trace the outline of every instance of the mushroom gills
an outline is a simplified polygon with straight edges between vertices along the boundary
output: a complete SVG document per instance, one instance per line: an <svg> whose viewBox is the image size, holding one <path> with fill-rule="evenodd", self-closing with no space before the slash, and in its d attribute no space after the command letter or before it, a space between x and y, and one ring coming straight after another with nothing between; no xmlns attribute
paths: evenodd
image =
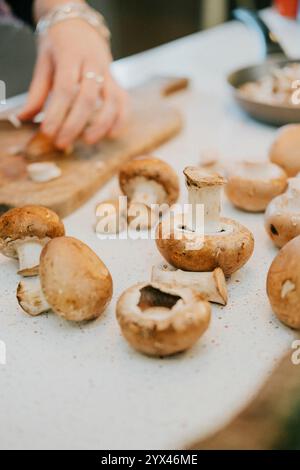
<svg viewBox="0 0 300 470"><path fill-rule="evenodd" d="M17 253L19 260L19 269L18 274L26 276L36 275L38 271L38 267L40 262L40 256L43 248L42 244L36 241L30 241L26 240L28 241L23 241L18 244L16 248Z"/></svg>
<svg viewBox="0 0 300 470"><path fill-rule="evenodd" d="M19 283L17 291L17 297L19 304L23 310L27 313L32 316L37 316L43 313L48 312L51 308L46 300L44 295L42 291L40 280L38 277L33 279L28 279Z"/></svg>
<svg viewBox="0 0 300 470"><path fill-rule="evenodd" d="M228 302L228 293L225 276L222 270L218 268L211 272L189 272L176 269L169 265L163 263L153 267L152 272L152 282L165 284L169 287L181 287L179 288L187 287L192 289L201 295L205 300L225 306Z"/></svg>

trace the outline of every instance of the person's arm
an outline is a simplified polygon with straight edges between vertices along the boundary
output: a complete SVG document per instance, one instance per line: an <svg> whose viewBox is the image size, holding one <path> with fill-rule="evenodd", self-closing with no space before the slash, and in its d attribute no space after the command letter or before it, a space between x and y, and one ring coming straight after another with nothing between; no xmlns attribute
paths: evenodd
<svg viewBox="0 0 300 470"><path fill-rule="evenodd" d="M115 136L120 130L123 125L127 112L127 95L114 80L111 74L110 67L112 58L109 43L88 23L80 18L67 20L52 26L45 35L39 38L39 52L36 66L27 102L19 117L23 120L31 119L43 109L48 98L50 98L46 108L45 117L42 127L42 132L53 139L58 147L63 149L69 147L81 134L88 144L93 144L105 136ZM34 0L34 13L36 22L55 7L71 2L65 0ZM104 82L101 88L97 81L87 78L91 75L104 77ZM96 111L95 106L101 96L103 105ZM82 0L76 0L76 3L86 3Z"/></svg>

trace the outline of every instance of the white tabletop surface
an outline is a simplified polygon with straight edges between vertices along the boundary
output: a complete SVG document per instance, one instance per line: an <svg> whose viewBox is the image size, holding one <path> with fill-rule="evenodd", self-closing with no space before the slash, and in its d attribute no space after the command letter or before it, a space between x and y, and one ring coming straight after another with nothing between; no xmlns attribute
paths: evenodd
<svg viewBox="0 0 300 470"><path fill-rule="evenodd" d="M262 215L248 215L233 209L224 200L224 215L240 220L254 232L256 240L255 254L247 266L234 276L229 283L230 301L227 308L213 307L213 324L201 341L186 354L163 360L147 358L131 350L121 336L115 317L115 303L120 294L131 285L149 279L152 265L162 260L153 241L99 241L93 231L95 203L117 192L117 183L114 179L87 204L65 220L68 234L81 239L94 249L110 269L114 280L114 299L102 318L85 326L72 325L51 314L33 319L25 315L17 305L15 295L18 280L15 263L1 257L0 282L0 340L7 344L7 365L0 368L0 448L69 449L154 449L181 448L215 430L227 422L251 399L284 352L290 348L294 335L273 317L265 291L266 272L276 252L265 233ZM170 99L185 112L186 127L180 136L157 150L156 155L171 163L180 174L186 164L198 164L202 150L216 147L227 161L247 158L266 159L269 146L274 136L274 129L255 123L243 115L233 104L225 80L226 74L237 67L256 62L260 54L257 38L241 24L230 23L210 31L192 36L143 54L115 63L115 71L125 84L131 84L156 73L187 75L193 80L191 89ZM284 31L285 42L294 56L300 55L300 29L288 21L280 21L280 30ZM182 180L182 202L187 200Z"/></svg>

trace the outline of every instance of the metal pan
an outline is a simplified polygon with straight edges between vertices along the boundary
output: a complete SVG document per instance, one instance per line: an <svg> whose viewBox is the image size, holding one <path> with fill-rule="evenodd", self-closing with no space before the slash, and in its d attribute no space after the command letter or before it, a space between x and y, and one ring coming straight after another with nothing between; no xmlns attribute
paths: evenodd
<svg viewBox="0 0 300 470"><path fill-rule="evenodd" d="M235 100L244 111L253 118L261 122L277 126L293 123L300 123L300 107L293 105L277 105L267 104L247 98L239 90L240 86L248 82L256 81L270 74L275 65L276 69L292 63L300 63L300 59L289 59L276 38L267 26L255 12L243 8L235 10L234 14L236 18L255 28L261 36L265 50L266 60L260 64L237 70L229 75L228 81L232 88Z"/></svg>

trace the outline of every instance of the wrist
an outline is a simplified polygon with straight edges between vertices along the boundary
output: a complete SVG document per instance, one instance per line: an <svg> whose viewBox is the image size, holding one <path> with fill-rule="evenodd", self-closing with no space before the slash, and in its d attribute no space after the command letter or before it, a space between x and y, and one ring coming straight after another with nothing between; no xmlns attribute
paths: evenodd
<svg viewBox="0 0 300 470"><path fill-rule="evenodd" d="M36 21L39 21L39 19L48 13L54 8L58 6L66 4L70 2L70 0L35 0L34 5L34 16ZM85 0L72 0L72 3L85 4Z"/></svg>

